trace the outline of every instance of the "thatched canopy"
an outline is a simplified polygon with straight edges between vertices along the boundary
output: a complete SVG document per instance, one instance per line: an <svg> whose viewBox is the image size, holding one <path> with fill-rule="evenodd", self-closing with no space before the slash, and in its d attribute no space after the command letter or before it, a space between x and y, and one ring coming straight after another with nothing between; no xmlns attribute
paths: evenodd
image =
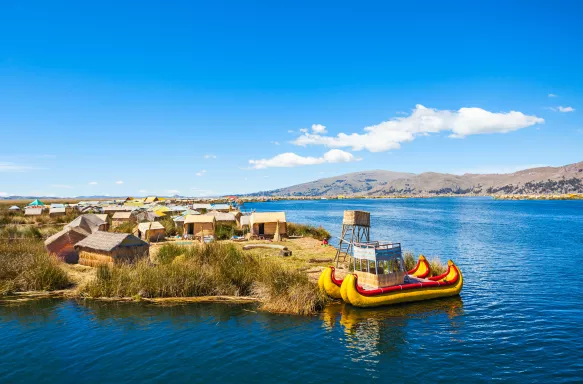
<svg viewBox="0 0 583 384"><path fill-rule="evenodd" d="M165 230L165 228L161 223L154 221L152 222L146 222L140 223L137 225L137 229L141 232L145 232L149 230Z"/></svg>
<svg viewBox="0 0 583 384"><path fill-rule="evenodd" d="M73 228L80 228L89 233L93 233L98 231L108 224L107 222L94 214L83 214L78 217L64 227Z"/></svg>
<svg viewBox="0 0 583 384"><path fill-rule="evenodd" d="M236 222L236 217L235 215L231 213L227 213L216 211L212 211L207 213L207 215L214 216L217 222Z"/></svg>
<svg viewBox="0 0 583 384"><path fill-rule="evenodd" d="M123 233L116 233L99 231L92 234L76 244L75 248L79 249L81 248L91 250L106 252L111 252L121 247L133 247L148 246L148 244L134 235Z"/></svg>
<svg viewBox="0 0 583 384"><path fill-rule="evenodd" d="M11 206L8 210L13 211L20 211L21 209L20 207L13 205L15 206Z"/></svg>
<svg viewBox="0 0 583 384"><path fill-rule="evenodd" d="M76 263L78 259L77 251L76 251L73 246L91 234L80 228L64 228L63 230L46 239L44 243L48 252L56 255L64 261L70 263Z"/></svg>
<svg viewBox="0 0 583 384"><path fill-rule="evenodd" d="M250 221L254 224L269 223L274 223L279 222L281 223L286 222L286 217L285 212L256 212L251 215Z"/></svg>
<svg viewBox="0 0 583 384"><path fill-rule="evenodd" d="M116 212L112 217L113 220L127 220L131 219L132 213L130 212Z"/></svg>
<svg viewBox="0 0 583 384"><path fill-rule="evenodd" d="M210 215L187 215L185 218L184 222L185 224L194 223L215 223L216 220L214 216Z"/></svg>

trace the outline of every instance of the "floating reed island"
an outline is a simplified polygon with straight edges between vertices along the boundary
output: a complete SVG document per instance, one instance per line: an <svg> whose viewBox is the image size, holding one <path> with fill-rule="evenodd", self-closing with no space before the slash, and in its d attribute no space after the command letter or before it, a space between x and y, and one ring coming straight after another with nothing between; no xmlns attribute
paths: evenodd
<svg viewBox="0 0 583 384"><path fill-rule="evenodd" d="M326 242L332 237L324 228L287 222L285 212L243 212L237 203L197 203L177 205L155 197L140 202L130 199L122 201L64 203L65 215L51 216L41 200L31 203L43 212L31 216L26 214L26 205L13 209L13 204L0 204L0 301L52 296L91 300L142 301L157 304L203 301L225 301L237 303L255 302L260 310L306 315L319 311L332 299L318 288L318 277L323 270L334 262L337 250ZM350 270L350 263L343 259L338 270L339 275ZM415 263L414 256L405 254L404 263ZM114 217L123 221L114 223ZM118 215L121 211L130 215Z"/></svg>

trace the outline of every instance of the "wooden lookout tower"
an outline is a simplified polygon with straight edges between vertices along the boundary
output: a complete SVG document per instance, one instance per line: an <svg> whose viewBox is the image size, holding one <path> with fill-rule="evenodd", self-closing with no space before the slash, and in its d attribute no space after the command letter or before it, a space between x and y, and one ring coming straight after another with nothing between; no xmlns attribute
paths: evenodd
<svg viewBox="0 0 583 384"><path fill-rule="evenodd" d="M343 217L342 232L335 259L337 268L341 257L343 257L343 261L345 261L347 256L351 255L354 243L370 242L370 213L363 211L346 210Z"/></svg>

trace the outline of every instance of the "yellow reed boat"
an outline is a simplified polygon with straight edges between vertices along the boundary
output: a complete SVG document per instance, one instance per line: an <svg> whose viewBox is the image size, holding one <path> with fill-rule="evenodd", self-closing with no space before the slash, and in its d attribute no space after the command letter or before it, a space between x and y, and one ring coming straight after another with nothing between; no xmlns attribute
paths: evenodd
<svg viewBox="0 0 583 384"><path fill-rule="evenodd" d="M323 271L319 280L319 285L322 290L335 299L339 297L347 303L359 307L372 307L425 300L459 295L463 285L463 276L458 267L450 260L447 272L439 276L427 278L430 272L429 264L422 255L415 268L405 272L400 243L389 243L369 242L367 243L355 243L353 250L353 267L354 273L346 276L341 282L334 277L334 268L330 267Z"/></svg>

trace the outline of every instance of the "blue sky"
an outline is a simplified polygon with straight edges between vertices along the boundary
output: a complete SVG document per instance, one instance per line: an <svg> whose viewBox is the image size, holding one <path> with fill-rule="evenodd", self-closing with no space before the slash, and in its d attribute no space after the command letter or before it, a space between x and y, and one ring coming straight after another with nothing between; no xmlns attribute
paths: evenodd
<svg viewBox="0 0 583 384"><path fill-rule="evenodd" d="M562 165L583 160L583 33L580 19L583 3L575 1L373 2L148 2L29 1L3 4L0 22L0 195L14 194L68 196L103 194L115 195L178 194L192 196L250 192L275 188L348 172L373 169L415 172L508 172L535 165Z"/></svg>

